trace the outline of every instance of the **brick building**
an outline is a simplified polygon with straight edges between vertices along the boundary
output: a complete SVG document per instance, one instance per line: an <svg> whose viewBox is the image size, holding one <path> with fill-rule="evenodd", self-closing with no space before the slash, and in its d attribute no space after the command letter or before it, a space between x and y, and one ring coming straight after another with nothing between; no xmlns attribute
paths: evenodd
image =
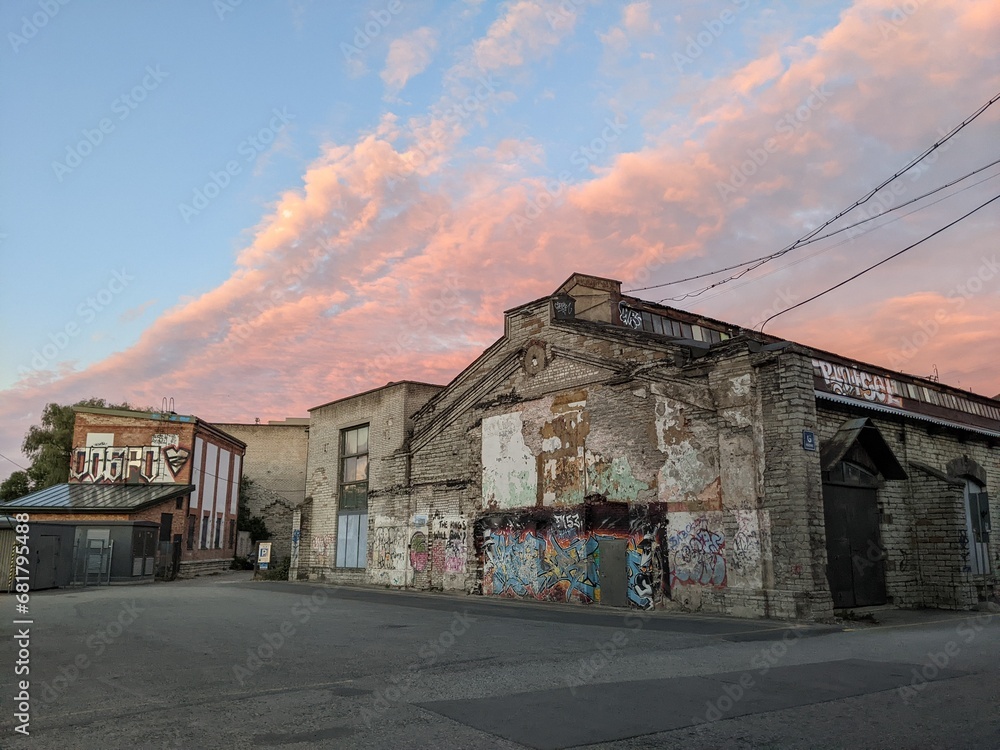
<svg viewBox="0 0 1000 750"><path fill-rule="evenodd" d="M990 538L990 518L998 510L987 489L1000 483L1000 402L624 295L618 281L575 274L552 295L506 311L504 335L443 389L428 386L412 404L383 403L393 389L383 389L312 410L307 487L311 544L298 573L335 580L478 592L485 595L651 608L664 606L750 616L825 618L836 608L883 604L968 608L995 592L1000 546ZM387 436L390 420L397 420L392 439L372 448L367 513L354 522L343 498L348 482L342 451L355 425L369 425L372 436ZM330 408L321 432L318 411Z"/></svg>
<svg viewBox="0 0 1000 750"><path fill-rule="evenodd" d="M106 540L111 522L154 522L158 525L154 551L145 543L136 546L136 554L147 559L154 555L173 557L182 572L227 568L231 562L236 535L236 513L245 444L195 416L76 406L68 483L30 494L5 505L9 512L28 512L33 522L51 521L72 522L85 529L84 544Z"/></svg>
<svg viewBox="0 0 1000 750"><path fill-rule="evenodd" d="M292 576L323 578L344 583L371 583L398 586L411 585L413 576L407 547L413 534L408 534L409 461L407 447L413 414L443 387L404 380L311 409L305 505L301 519L301 539L308 542L293 561ZM397 531L390 520L399 518ZM391 536L393 544L383 544Z"/></svg>
<svg viewBox="0 0 1000 750"><path fill-rule="evenodd" d="M215 426L244 443L246 448L243 464L243 476L252 481L246 489L245 503L249 514L263 519L268 530L272 548L272 560L276 563L292 555L294 513L299 510L305 497L305 476L307 460L309 428L309 418L291 418L281 421L270 421L266 424L215 423Z"/></svg>

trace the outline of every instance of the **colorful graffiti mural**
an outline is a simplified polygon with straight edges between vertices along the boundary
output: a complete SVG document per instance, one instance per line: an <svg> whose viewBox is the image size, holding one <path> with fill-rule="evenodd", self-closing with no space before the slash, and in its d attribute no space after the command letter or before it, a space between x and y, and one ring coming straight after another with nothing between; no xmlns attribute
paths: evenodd
<svg viewBox="0 0 1000 750"><path fill-rule="evenodd" d="M536 512L483 518L480 524L484 569L483 590L486 595L556 601L596 602L600 600L599 541L613 539L626 539L626 566L622 573L627 579L627 598L630 606L643 609L653 609L665 594L663 587L663 558L661 552L662 523L654 522L623 505L599 508L588 507L586 513L577 511Z"/></svg>
<svg viewBox="0 0 1000 750"><path fill-rule="evenodd" d="M489 595L536 598L534 599L590 602L594 600L596 581L596 569L592 559L597 547L596 540L560 532L508 531L489 531L484 539L485 566L484 571L484 592Z"/></svg>
<svg viewBox="0 0 1000 750"><path fill-rule="evenodd" d="M414 571L418 572L422 572L426 570L428 561L428 547L426 535L422 532L415 532L410 539L410 563Z"/></svg>

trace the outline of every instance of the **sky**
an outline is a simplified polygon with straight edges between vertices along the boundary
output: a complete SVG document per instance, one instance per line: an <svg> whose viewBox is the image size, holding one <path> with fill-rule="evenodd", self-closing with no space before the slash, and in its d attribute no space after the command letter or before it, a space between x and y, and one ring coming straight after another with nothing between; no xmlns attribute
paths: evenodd
<svg viewBox="0 0 1000 750"><path fill-rule="evenodd" d="M446 384L503 332L503 310L550 293L575 271L619 279L634 295L750 327L942 228L1000 193L1000 102L992 106L924 160L828 228L867 223L805 246L717 287L730 273L649 289L778 251L849 207L959 125L1000 92L1000 0L822 2L515 0L381 0L354 2L211 0L153 1L8 0L0 5L0 130L5 134L0 150L0 477L25 464L20 441L46 405L94 397L155 407L172 398L175 410L211 421L264 421L305 415L310 407L403 378ZM1000 394L999 200L841 289L771 320L765 332L988 395ZM976 174L900 209L901 205L977 170Z"/></svg>

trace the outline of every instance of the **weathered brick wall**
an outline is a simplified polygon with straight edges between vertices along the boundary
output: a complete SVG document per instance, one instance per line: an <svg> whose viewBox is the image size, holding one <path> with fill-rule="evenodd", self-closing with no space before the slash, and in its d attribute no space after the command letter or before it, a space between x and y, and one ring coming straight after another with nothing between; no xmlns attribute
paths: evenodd
<svg viewBox="0 0 1000 750"><path fill-rule="evenodd" d="M254 481L246 497L249 514L264 518L272 543L272 559L277 562L291 555L292 511L302 505L305 495L305 480L308 451L309 426L293 424L253 424L219 423L217 427L247 444L243 467L243 475Z"/></svg>
<svg viewBox="0 0 1000 750"><path fill-rule="evenodd" d="M770 506L762 507L764 479L762 415L756 371L743 344L735 343L711 357L689 363L685 349L627 331L549 323L545 303L517 310L507 321L508 338L491 347L455 384L418 414L413 442L413 502L417 513L450 524L450 518L471 521L491 511L490 486L484 488L483 423L500 418L522 433L527 452L539 462L536 506L546 507L551 484L562 499L592 494L638 506L663 503L669 508L669 528L657 553L670 562L671 597L686 608L777 616L812 615L811 587L800 583L790 591L776 592L770 556ZM571 403L583 404L569 421L586 421L586 435L579 446L588 468L577 476L572 458L542 444L556 411L568 414ZM799 445L812 402L810 363L796 360L782 379L798 384L792 407L776 417L785 421L771 432L795 428L794 442ZM415 586L474 590L483 577L484 553L469 546L464 574L447 576L436 565L415 578ZM782 545L804 544L784 567L812 575L813 557L808 551L809 524L802 521L797 537L778 536ZM692 562L687 555L709 557L708 542L718 545L710 567ZM805 505L796 488L781 481L789 504ZM781 470L789 467L796 458L785 443L780 446ZM433 559L437 534L432 521L428 544ZM596 480L596 486L573 487L572 479ZM541 354L545 367L529 364L532 353ZM575 439L562 428L560 443ZM778 516L795 512L778 504ZM544 475L555 467L554 482ZM618 377L623 370L632 370L631 377ZM780 469L771 474L776 484Z"/></svg>
<svg viewBox="0 0 1000 750"><path fill-rule="evenodd" d="M408 460L405 450L413 412L440 389L436 386L403 382L311 410L306 493L311 500L303 517L303 536L300 548L299 574L344 583L371 583L399 586L407 584L407 571L404 562L408 555L409 538L406 534L406 521L411 516L409 494L406 490ZM368 463L369 479L368 512L367 570L335 568L338 527L339 461L341 431L364 424L369 424Z"/></svg>
<svg viewBox="0 0 1000 750"><path fill-rule="evenodd" d="M820 440L829 439L847 419L867 416L878 429L908 474L907 480L881 481L877 496L880 518L880 535L884 549L887 592L891 602L906 607L934 606L960 609L974 605L983 586L992 584L1000 567L1000 547L995 535L991 536L990 555L994 574L978 581L962 567L967 566L965 537L966 533L965 471L984 472L978 478L990 493L990 517L996 519L1000 509L997 499L997 489L1000 485L1000 452L988 437L944 428L916 420L902 420L867 409L843 407L820 401L818 410Z"/></svg>
<svg viewBox="0 0 1000 750"><path fill-rule="evenodd" d="M822 501L820 453L803 449L803 430L817 431L817 420L810 358L792 347L778 352L757 355L758 380L764 451L763 503L769 514L775 588L768 596L767 614L771 616L821 618L833 615L826 572L825 522Z"/></svg>

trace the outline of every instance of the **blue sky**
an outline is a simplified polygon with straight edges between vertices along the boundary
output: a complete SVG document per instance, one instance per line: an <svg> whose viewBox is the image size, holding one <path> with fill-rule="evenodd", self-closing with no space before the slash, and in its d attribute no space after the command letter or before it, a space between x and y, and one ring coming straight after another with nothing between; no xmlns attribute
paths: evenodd
<svg viewBox="0 0 1000 750"><path fill-rule="evenodd" d="M184 410L212 418L281 417L393 377L447 380L499 333L502 309L548 292L573 270L607 274L638 287L773 251L860 195L988 99L998 87L997 4L962 2L902 14L892 2L757 2L597 3L584 0L493 2L99 2L38 0L0 4L3 157L0 166L0 251L3 255L0 408L7 416L0 451L9 456L45 402L97 396L156 404L174 395ZM935 273L932 253L911 260L855 292L864 309L833 300L783 324L787 335L872 360L901 345L935 306L984 263L996 210L953 234L964 250L945 273ZM745 325L795 288L797 296L855 262L838 249L759 279L738 294L684 304ZM988 183L883 231L859 257L876 257L972 206L996 184ZM928 188L985 162L999 121L990 111L912 190ZM952 381L995 393L1000 384L984 365L948 350L955 337L943 335L905 363L918 373L947 360ZM358 348L412 322L414 306L429 310L447 276L456 290L452 313L429 318L405 347L379 343L379 368L357 367ZM999 305L992 281L949 325L983 347ZM719 184L770 136L778 149L735 197L720 195ZM783 134L774 123L797 109L817 84L832 91L794 132ZM547 206L539 219L512 226L540 196ZM831 319L868 330L864 336L832 335ZM290 286L286 278L309 259L311 272ZM232 338L240 320L255 330L251 340ZM261 308L254 290L275 297ZM196 190L212 194L198 209Z"/></svg>

